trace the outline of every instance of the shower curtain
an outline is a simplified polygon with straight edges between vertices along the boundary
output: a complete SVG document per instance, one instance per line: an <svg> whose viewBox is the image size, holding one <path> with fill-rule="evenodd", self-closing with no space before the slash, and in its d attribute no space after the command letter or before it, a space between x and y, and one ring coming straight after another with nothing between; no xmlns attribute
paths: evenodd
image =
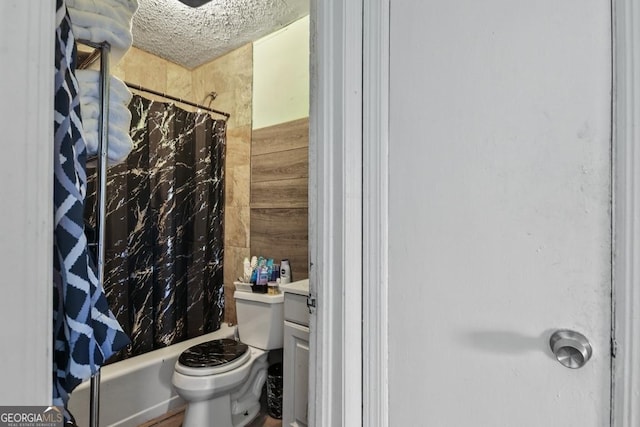
<svg viewBox="0 0 640 427"><path fill-rule="evenodd" d="M223 221L225 140L226 124L223 120L214 120L209 114L188 112L170 104L152 101L136 95L130 105L132 116L131 133L135 147L124 163L109 168L107 195L105 281L104 287L110 307L132 341L131 345L119 353L112 361L140 354L216 330L220 327L224 309L223 284ZM95 200L95 172L90 182L90 204ZM90 226L95 226L95 218L89 216L87 220Z"/></svg>

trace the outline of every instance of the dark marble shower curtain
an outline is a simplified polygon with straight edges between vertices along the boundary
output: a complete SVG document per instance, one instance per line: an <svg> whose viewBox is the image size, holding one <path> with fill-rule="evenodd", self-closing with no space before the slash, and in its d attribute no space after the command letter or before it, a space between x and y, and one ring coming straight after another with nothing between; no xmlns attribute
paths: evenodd
<svg viewBox="0 0 640 427"><path fill-rule="evenodd" d="M207 114L187 112L173 105L134 96L130 106L132 114L131 135L136 146L124 163L108 168L106 235L105 291L112 310L132 341L131 346L121 352L118 358L134 356L218 329L223 317L223 219L225 139L226 123ZM92 206L95 196L93 184L88 207ZM95 218L87 218L90 224L95 224Z"/></svg>

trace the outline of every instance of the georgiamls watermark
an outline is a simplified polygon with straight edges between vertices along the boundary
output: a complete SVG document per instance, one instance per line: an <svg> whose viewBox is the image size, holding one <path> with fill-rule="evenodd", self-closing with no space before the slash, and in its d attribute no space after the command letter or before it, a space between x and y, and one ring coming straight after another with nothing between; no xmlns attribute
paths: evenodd
<svg viewBox="0 0 640 427"><path fill-rule="evenodd" d="M0 406L0 427L62 427L64 420L62 408L54 406Z"/></svg>

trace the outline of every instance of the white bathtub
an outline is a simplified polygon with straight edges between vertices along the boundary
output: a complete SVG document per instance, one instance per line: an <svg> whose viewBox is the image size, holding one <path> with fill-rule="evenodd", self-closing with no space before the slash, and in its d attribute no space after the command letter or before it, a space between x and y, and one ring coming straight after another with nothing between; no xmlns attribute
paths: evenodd
<svg viewBox="0 0 640 427"><path fill-rule="evenodd" d="M171 379L175 363L181 352L191 346L206 341L234 336L235 328L223 324L220 330L167 347L106 366L101 371L100 404L100 426L135 427L144 422L164 414L170 410L184 405L184 401L176 394L171 385ZM77 424L81 427L89 426L90 381L85 381L73 392L69 404L69 409L76 418Z"/></svg>

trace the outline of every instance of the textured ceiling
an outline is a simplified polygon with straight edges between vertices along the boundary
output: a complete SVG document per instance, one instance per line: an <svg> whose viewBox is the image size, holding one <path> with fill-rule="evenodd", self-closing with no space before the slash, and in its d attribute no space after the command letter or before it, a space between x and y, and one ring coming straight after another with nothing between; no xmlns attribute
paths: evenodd
<svg viewBox="0 0 640 427"><path fill-rule="evenodd" d="M176 0L138 0L139 8L133 19L133 32L134 46L191 69L218 57L245 44L256 40L308 14L309 10L309 0L214 0L198 8L191 8Z"/></svg>

